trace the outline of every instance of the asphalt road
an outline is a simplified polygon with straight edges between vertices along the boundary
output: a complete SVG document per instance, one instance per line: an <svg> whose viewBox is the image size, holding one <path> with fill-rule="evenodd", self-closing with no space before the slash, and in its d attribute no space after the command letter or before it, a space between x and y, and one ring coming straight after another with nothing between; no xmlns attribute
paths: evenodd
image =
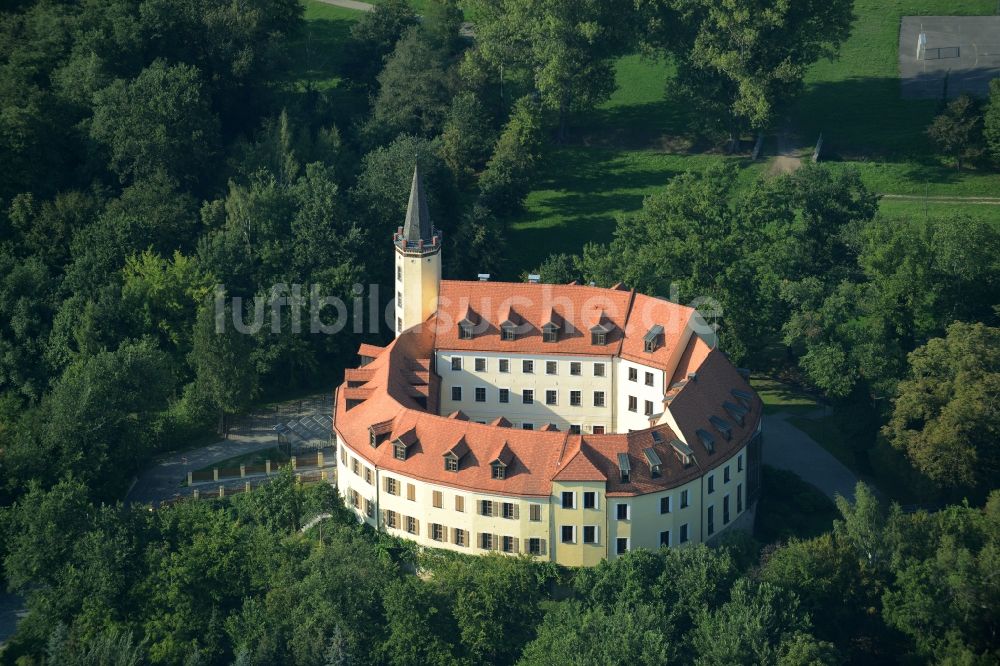
<svg viewBox="0 0 1000 666"><path fill-rule="evenodd" d="M763 462L768 465L793 472L805 481L815 486L832 500L838 494L853 501L855 486L859 479L856 475L819 444L786 420L790 415L785 412L772 415L765 415L763 429Z"/></svg>

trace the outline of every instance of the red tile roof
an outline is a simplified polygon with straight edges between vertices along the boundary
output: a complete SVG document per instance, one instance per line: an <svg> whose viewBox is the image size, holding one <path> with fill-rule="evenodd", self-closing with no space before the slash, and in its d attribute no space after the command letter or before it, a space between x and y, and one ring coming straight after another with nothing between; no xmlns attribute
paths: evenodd
<svg viewBox="0 0 1000 666"><path fill-rule="evenodd" d="M689 308L625 291L599 289L591 287L442 281L442 307L429 324L406 331L364 367L367 383L362 387L341 386L336 393L335 426L339 438L357 454L378 467L410 477L486 493L534 496L549 495L552 481L606 481L608 494L625 496L660 491L683 484L728 459L751 438L763 406L755 395L742 427L722 405L740 402L732 390L753 391L724 355L692 335L675 368L667 367L693 311ZM660 365L680 378L694 371L698 376L675 391L669 407L680 430L679 434L664 425L626 434L574 435L544 428L536 431L512 429L502 416L489 425L436 415L439 378L430 368L434 348L521 351L531 353L606 355L617 353L651 365ZM557 343L541 343L540 328L550 315L554 308L574 331L602 317L618 329L618 342L604 346L591 346L589 332L562 336ZM470 298L483 305L482 318L489 323L488 331L468 341L458 339L453 313L465 312ZM513 342L500 341L498 326L503 300L510 299L531 330ZM380 432L392 430L392 439L403 437L408 445L406 461L395 459L390 441L370 447L369 426ZM669 442L680 434L694 452L694 464L682 466ZM652 323L664 326L663 340L655 352L646 353L642 341ZM653 479L643 451L651 447L662 461L661 476ZM504 479L493 479L490 463L500 457L508 463ZM621 483L618 454L629 456L631 471L628 483ZM729 421L732 437L727 441L712 424L711 416ZM449 450L460 456L458 472L445 471L443 457ZM698 436L698 429L714 434L715 452L709 455ZM605 298L598 306L592 301L602 294ZM458 303L458 295L464 295L466 304Z"/></svg>
<svg viewBox="0 0 1000 666"><path fill-rule="evenodd" d="M551 354L616 355L619 351L632 298L631 292L585 286L442 280L437 313L427 324L437 332L435 347L439 349ZM470 308L479 316L477 330L471 341L459 338L457 323L466 317ZM602 319L614 328L605 345L591 345L590 327ZM541 328L554 315L563 321L558 343L543 343ZM514 341L503 341L500 336L500 325L509 318L521 329Z"/></svg>

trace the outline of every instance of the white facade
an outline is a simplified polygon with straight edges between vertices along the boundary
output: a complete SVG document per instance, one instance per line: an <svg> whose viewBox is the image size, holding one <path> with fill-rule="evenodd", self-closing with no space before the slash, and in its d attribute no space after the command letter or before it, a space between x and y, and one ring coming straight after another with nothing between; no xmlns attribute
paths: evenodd
<svg viewBox="0 0 1000 666"><path fill-rule="evenodd" d="M582 433L607 432L614 432L616 425L614 393L614 357L590 356L511 354L437 350L435 366L441 378L440 412L445 415L459 409L472 420L488 423L502 416L518 428L537 429L552 422L560 431L570 430L570 426L580 426ZM530 372L525 371L525 361L530 363ZM526 396L530 396L531 403L526 402ZM505 394L508 402L501 402Z"/></svg>

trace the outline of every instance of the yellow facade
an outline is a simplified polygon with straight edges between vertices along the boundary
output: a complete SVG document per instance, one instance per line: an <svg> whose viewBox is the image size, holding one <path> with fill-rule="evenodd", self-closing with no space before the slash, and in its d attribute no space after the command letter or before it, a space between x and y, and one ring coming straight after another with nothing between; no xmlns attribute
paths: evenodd
<svg viewBox="0 0 1000 666"><path fill-rule="evenodd" d="M663 545L675 547L712 540L734 524L737 518L751 509L746 495L748 462L746 446L722 464L683 485L660 492L629 496L607 495L604 481L552 482L550 496L518 496L484 493L408 477L399 473L373 467L340 440L338 487L347 504L367 524L424 546L474 554L493 552L528 554L566 566L591 566L635 548L656 549ZM728 521L724 511L728 496ZM709 534L710 513L713 524Z"/></svg>

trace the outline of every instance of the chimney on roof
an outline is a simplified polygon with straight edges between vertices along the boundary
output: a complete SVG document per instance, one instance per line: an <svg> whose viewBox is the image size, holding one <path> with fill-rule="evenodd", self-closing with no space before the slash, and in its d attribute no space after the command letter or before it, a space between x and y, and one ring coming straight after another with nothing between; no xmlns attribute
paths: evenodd
<svg viewBox="0 0 1000 666"><path fill-rule="evenodd" d="M478 280L481 282L485 282L489 281L490 277L491 277L489 273L479 273L478 276Z"/></svg>
<svg viewBox="0 0 1000 666"><path fill-rule="evenodd" d="M696 381L697 379L697 372L688 372L687 377L688 381Z"/></svg>
<svg viewBox="0 0 1000 666"><path fill-rule="evenodd" d="M540 275L538 274L529 274L528 277L528 282L533 284L537 284L540 283L541 279Z"/></svg>

